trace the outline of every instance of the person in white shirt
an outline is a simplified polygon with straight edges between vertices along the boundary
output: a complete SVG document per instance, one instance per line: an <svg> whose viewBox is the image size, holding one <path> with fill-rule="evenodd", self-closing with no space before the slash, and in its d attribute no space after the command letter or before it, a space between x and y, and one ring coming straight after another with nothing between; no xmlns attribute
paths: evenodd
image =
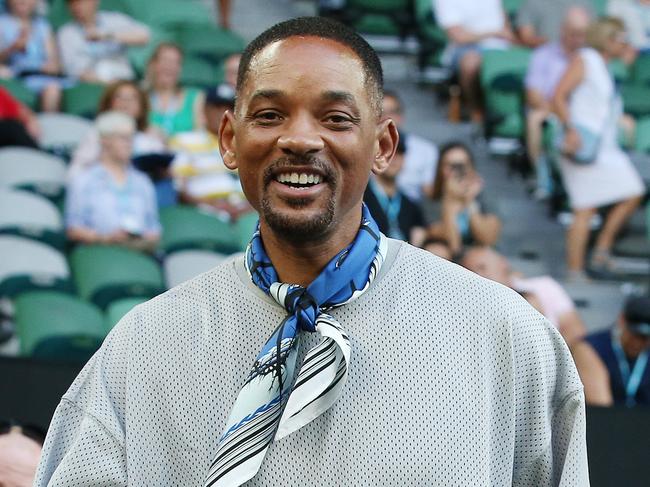
<svg viewBox="0 0 650 487"><path fill-rule="evenodd" d="M147 45L150 38L149 28L126 15L118 12L98 11L99 0L66 0L74 20L63 25L58 31L58 43L65 74L85 82L104 83L124 79L133 79L135 75L127 56L127 47Z"/></svg>
<svg viewBox="0 0 650 487"><path fill-rule="evenodd" d="M382 110L383 116L392 118L400 131L400 136L404 139L406 151L404 156L405 160L397 179L398 189L414 202L419 202L424 198L432 195L438 157L438 150L435 144L421 136L403 130L404 120L405 122L403 105L397 93L386 90L383 97Z"/></svg>
<svg viewBox="0 0 650 487"><path fill-rule="evenodd" d="M458 73L460 83L463 94L471 111L471 118L473 122L482 122L483 116L480 100L479 79L481 64L481 51L485 49L504 49L515 39L507 17L500 0L434 0L434 12L438 23L445 31L449 39L450 43L444 56L447 64Z"/></svg>

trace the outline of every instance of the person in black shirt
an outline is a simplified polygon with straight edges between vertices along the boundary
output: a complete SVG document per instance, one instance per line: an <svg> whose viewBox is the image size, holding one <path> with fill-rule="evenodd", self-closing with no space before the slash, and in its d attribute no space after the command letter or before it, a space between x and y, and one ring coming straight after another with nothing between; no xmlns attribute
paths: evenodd
<svg viewBox="0 0 650 487"><path fill-rule="evenodd" d="M364 200L379 227L380 231L389 237L407 241L416 246L420 246L424 240L426 232L424 228L424 220L419 206L400 191L396 184L397 177L404 163L406 148L402 138L400 139L395 156L386 170L382 173L371 177L364 194Z"/></svg>

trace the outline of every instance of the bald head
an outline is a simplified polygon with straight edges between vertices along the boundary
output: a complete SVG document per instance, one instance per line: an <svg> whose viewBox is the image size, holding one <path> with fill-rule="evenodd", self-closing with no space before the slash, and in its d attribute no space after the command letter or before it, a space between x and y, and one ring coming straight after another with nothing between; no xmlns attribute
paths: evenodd
<svg viewBox="0 0 650 487"><path fill-rule="evenodd" d="M583 7L579 6L572 6L567 11L562 25L561 40L562 45L568 53L572 53L584 46L586 37L586 33L591 21L591 16L589 11Z"/></svg>

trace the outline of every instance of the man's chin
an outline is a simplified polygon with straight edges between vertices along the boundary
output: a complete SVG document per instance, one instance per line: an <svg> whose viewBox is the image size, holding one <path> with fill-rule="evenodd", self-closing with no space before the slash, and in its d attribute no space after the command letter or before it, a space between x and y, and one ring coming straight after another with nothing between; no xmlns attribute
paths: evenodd
<svg viewBox="0 0 650 487"><path fill-rule="evenodd" d="M301 242L305 242L319 240L326 236L330 230L334 217L334 206L332 202L323 208L313 209L306 206L301 207L297 206L281 209L272 207L268 201L262 201L261 216L268 226L276 236L286 240Z"/></svg>

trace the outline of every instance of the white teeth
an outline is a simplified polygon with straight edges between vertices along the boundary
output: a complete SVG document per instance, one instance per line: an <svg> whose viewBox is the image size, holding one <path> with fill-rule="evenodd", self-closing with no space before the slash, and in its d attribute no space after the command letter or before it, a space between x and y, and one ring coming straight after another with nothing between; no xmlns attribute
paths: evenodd
<svg viewBox="0 0 650 487"><path fill-rule="evenodd" d="M302 184L302 185L309 184L319 184L321 180L320 176L318 175L303 173L284 173L276 176L276 180L281 183Z"/></svg>

